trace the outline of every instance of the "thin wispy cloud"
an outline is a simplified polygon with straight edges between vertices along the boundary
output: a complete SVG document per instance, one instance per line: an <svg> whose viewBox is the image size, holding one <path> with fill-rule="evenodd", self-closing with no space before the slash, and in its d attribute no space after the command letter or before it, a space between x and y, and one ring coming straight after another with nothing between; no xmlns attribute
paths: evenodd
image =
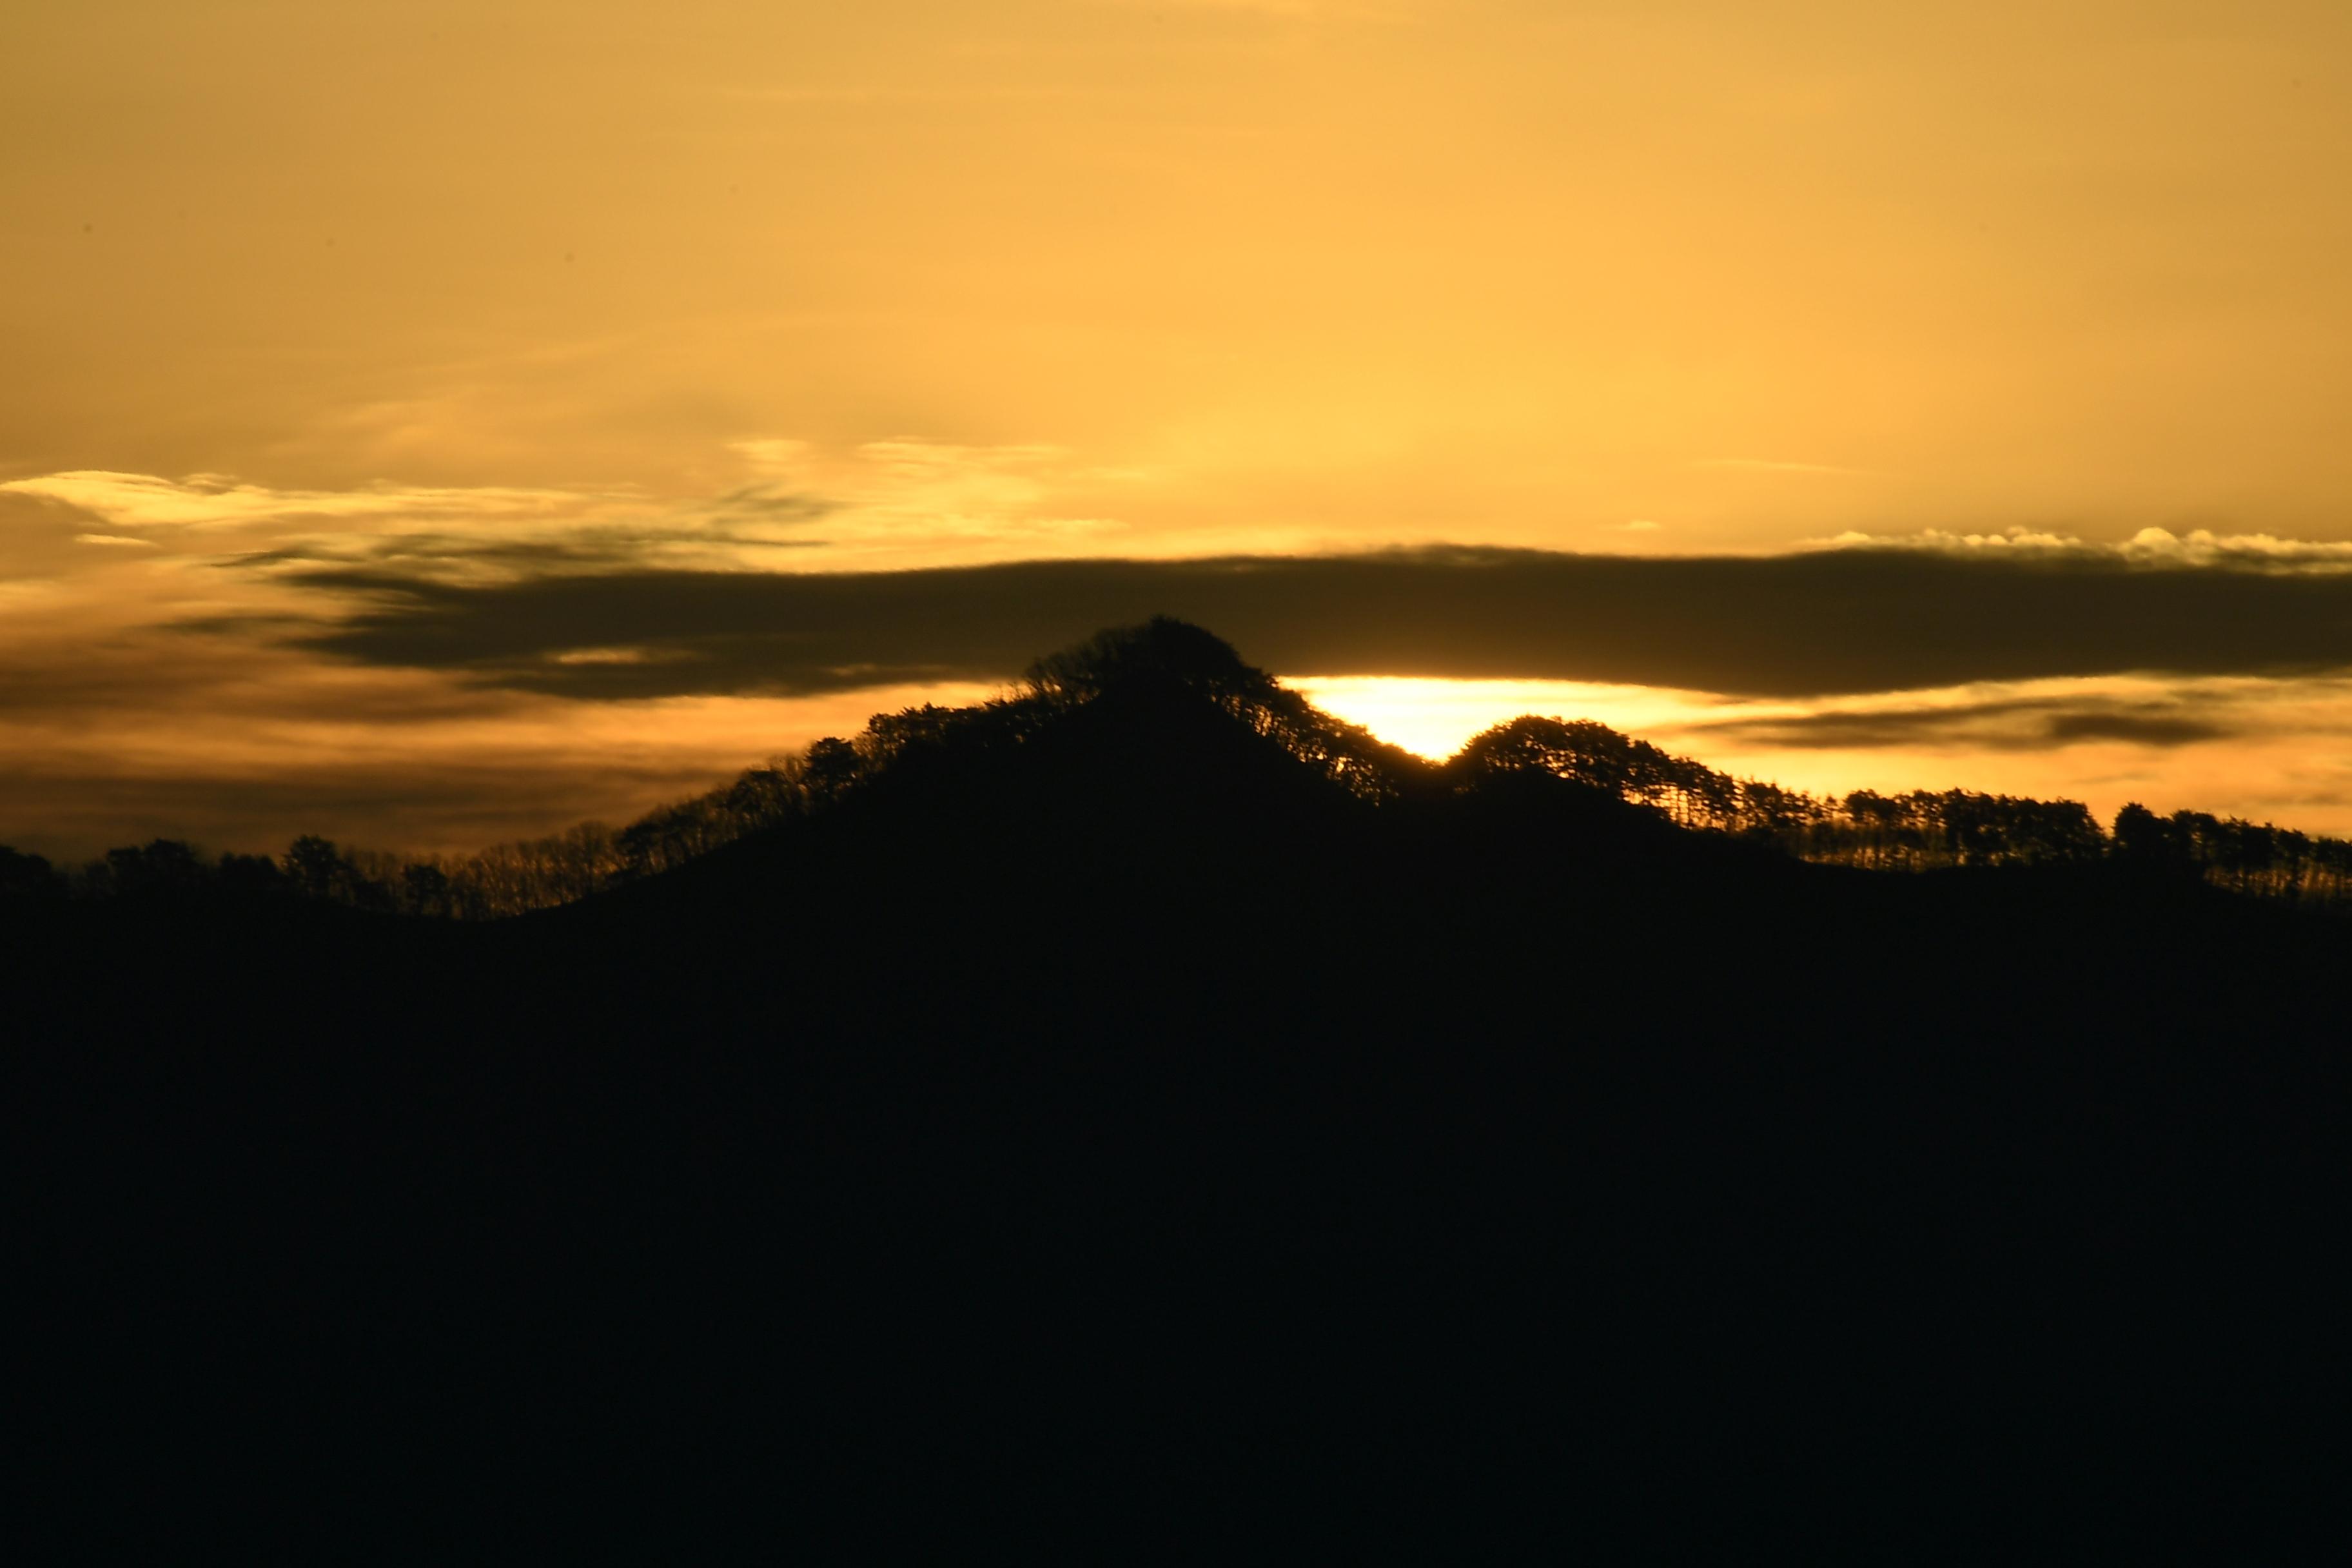
<svg viewBox="0 0 2352 1568"><path fill-rule="evenodd" d="M61 503L126 531L213 531L277 525L465 519L494 523L575 514L615 500L566 490L478 487L413 487L382 484L346 489L282 489L218 475L198 474L177 479L100 470L76 470L0 482L1 491Z"/></svg>
<svg viewBox="0 0 2352 1568"><path fill-rule="evenodd" d="M661 497L633 489L412 486L385 481L343 489L289 489L224 475L163 476L79 469L0 483L0 495L43 504L79 522L69 537L84 546L152 550L193 566L228 563L252 574L322 563L394 566L459 582L619 570L767 571L788 565L831 569L1103 553L1129 530L1121 519L1068 510L1061 494L1143 482L1079 464L1059 447L1036 443L980 446L908 437L861 443L840 453L783 437L744 438L727 448L739 479L707 494ZM0 571L7 568L12 541L0 536Z"/></svg>

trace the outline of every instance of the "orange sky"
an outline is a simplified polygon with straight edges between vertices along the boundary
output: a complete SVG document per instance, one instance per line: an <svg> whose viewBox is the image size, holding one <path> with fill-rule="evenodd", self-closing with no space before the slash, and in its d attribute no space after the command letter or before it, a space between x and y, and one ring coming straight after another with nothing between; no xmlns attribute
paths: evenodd
<svg viewBox="0 0 2352 1568"><path fill-rule="evenodd" d="M618 5L87 0L11 16L0 130L0 840L67 852L152 832L266 847L308 827L420 850L629 812L906 695L708 692L590 700L289 646L356 602L282 563L361 561L454 584L546 573L886 571L1052 557L1325 552L1444 542L1627 554L1783 553L1835 538L2048 537L2105 550L2153 529L2243 539L2277 570L2336 571L2352 512L2352 11L2336 3L1937 5L1209 0ZM2352 830L2343 709L2325 671L2228 668L2160 686L2211 733L2051 741L1957 724L1925 741L1829 748L1658 697L1657 739L1716 761L1813 784L1963 784L2216 808ZM1343 702L1374 723L1470 726L1496 691L1353 687ZM2001 694L1841 698L1908 707L2051 698L2032 681ZM2140 701L2147 680L2119 668L2100 701Z"/></svg>

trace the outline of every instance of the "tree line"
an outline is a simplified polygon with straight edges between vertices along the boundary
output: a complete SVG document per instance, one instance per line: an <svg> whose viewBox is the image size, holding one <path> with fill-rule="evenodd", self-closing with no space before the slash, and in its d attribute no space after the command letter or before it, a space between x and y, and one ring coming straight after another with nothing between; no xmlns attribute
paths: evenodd
<svg viewBox="0 0 2352 1568"><path fill-rule="evenodd" d="M2117 861L2195 874L2237 891L2326 903L2352 898L2352 841L2189 810L2162 817L2137 802L2123 806L2109 830L2083 804L1952 789L1889 795L1861 789L1841 797L1818 795L1765 782L1734 777L1591 721L1526 716L1476 735L1443 770L1463 780L1521 769L1538 769L1655 812L1685 827L1767 840L1804 859L1886 870Z"/></svg>
<svg viewBox="0 0 2352 1568"><path fill-rule="evenodd" d="M403 857L300 836L279 856L206 855L175 839L115 849L71 872L0 846L0 901L184 896L203 890L312 899L392 914L472 921L509 917L576 901L604 889L674 868L742 837L826 811L898 769L1031 742L1075 711L1114 694L1160 688L1210 703L1361 800L1377 805L1468 792L1500 775L1547 773L1692 830L1764 841L1803 859L1885 871L2116 861L2196 876L2240 892L2319 904L2352 900L2352 842L2188 810L2162 817L2134 802L2104 827L2084 804L1952 790L1824 796L1723 773L1594 721L1527 715L1484 731L1444 763L1425 761L1318 710L1197 626L1164 620L1107 633L1035 664L1009 695L965 709L926 706L875 716L855 738L828 737L698 795L657 807L618 829L589 821L548 837L501 843L467 857Z"/></svg>

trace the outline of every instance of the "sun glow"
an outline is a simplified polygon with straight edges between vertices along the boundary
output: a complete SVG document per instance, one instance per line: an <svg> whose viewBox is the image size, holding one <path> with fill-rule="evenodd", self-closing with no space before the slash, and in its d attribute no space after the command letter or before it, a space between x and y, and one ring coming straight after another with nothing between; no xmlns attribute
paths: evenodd
<svg viewBox="0 0 2352 1568"><path fill-rule="evenodd" d="M1719 706L1703 694L1638 686L1536 680L1484 680L1406 678L1303 676L1284 678L1284 682L1331 714L1361 726L1386 742L1434 761L1444 761L1481 731L1527 713L1591 719L1628 732L1643 732L1684 723Z"/></svg>
<svg viewBox="0 0 2352 1568"><path fill-rule="evenodd" d="M2189 680L2140 676L1999 682L1815 700L1748 700L1663 688L1570 682L1301 676L1284 681L1328 711L1430 760L1444 760L1479 731L1525 713L1596 721L1725 772L1834 797L1852 791L1960 787L1998 794L2081 799L2105 820L2130 800L2161 810L2200 809L2341 836L2352 829L2352 765L2338 740L2352 724L2352 679L2233 678Z"/></svg>

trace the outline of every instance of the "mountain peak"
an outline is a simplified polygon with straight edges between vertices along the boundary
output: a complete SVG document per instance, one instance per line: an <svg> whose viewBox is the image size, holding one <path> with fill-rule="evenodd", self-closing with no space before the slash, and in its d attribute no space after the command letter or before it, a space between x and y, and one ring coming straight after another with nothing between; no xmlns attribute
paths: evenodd
<svg viewBox="0 0 2352 1568"><path fill-rule="evenodd" d="M1026 684L1038 695L1061 701L1082 702L1117 691L1176 688L1222 696L1264 699L1276 689L1272 677L1244 662L1231 646L1202 627L1163 615L1139 625L1103 630L1076 646L1037 660L1026 673Z"/></svg>

